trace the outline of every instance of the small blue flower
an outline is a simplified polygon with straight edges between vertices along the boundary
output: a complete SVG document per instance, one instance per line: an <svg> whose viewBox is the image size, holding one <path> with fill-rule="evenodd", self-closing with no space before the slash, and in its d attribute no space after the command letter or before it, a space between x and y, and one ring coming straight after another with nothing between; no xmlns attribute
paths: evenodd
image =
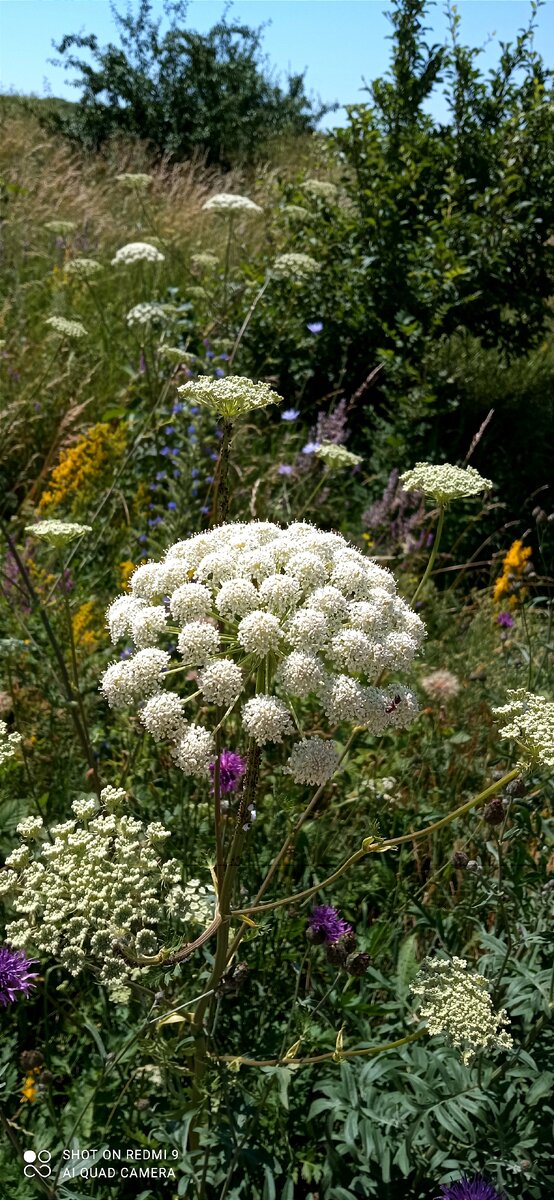
<svg viewBox="0 0 554 1200"><path fill-rule="evenodd" d="M217 367L215 370L215 377L218 378L222 378L226 375L224 371L221 367Z"/></svg>
<svg viewBox="0 0 554 1200"><path fill-rule="evenodd" d="M229 354L225 352L224 352L220 354L220 360L224 361L228 361L229 359Z"/></svg>
<svg viewBox="0 0 554 1200"><path fill-rule="evenodd" d="M179 470L175 470L174 472L173 470L173 477L174 479L178 479L181 477L181 473Z"/></svg>
<svg viewBox="0 0 554 1200"><path fill-rule="evenodd" d="M199 469L195 467L194 466L191 470L191 476L194 480L198 477L199 473Z"/></svg>
<svg viewBox="0 0 554 1200"><path fill-rule="evenodd" d="M306 326L310 333L315 335L319 333L323 330L323 322L319 321L308 322Z"/></svg>
<svg viewBox="0 0 554 1200"><path fill-rule="evenodd" d="M212 475L207 475L205 479L205 483L212 484L214 481L214 476Z"/></svg>
<svg viewBox="0 0 554 1200"><path fill-rule="evenodd" d="M286 409L281 414L281 420L288 421L292 421L296 420L299 415L299 410L291 409Z"/></svg>
<svg viewBox="0 0 554 1200"><path fill-rule="evenodd" d="M161 456L163 456L167 457L170 453L170 448L167 446L165 446L161 448L160 452Z"/></svg>
<svg viewBox="0 0 554 1200"><path fill-rule="evenodd" d="M302 453L309 455L315 453L315 451L319 449L319 443L311 441L306 444L302 449Z"/></svg>
<svg viewBox="0 0 554 1200"><path fill-rule="evenodd" d="M155 477L157 481L161 481L167 478L167 472L164 470L157 472Z"/></svg>
<svg viewBox="0 0 554 1200"><path fill-rule="evenodd" d="M219 454L215 452L210 452L209 457L212 461L217 461L219 457Z"/></svg>
<svg viewBox="0 0 554 1200"><path fill-rule="evenodd" d="M176 415L180 414L183 410L184 405L180 402L176 402L173 406L172 411L172 415Z"/></svg>
<svg viewBox="0 0 554 1200"><path fill-rule="evenodd" d="M167 505L167 509L171 511L172 511L176 510L177 506L176 502L174 501L169 501Z"/></svg>
<svg viewBox="0 0 554 1200"><path fill-rule="evenodd" d="M206 357L208 360L212 360L215 356L214 352L211 350L207 350L206 353Z"/></svg>
<svg viewBox="0 0 554 1200"><path fill-rule="evenodd" d="M178 456L181 451L181 447L174 447L170 449L170 454L173 456Z"/></svg>
<svg viewBox="0 0 554 1200"><path fill-rule="evenodd" d="M164 432L167 436L169 436L175 433L175 426L171 425L169 425L165 427Z"/></svg>
<svg viewBox="0 0 554 1200"><path fill-rule="evenodd" d="M210 510L210 506L202 506L200 510L201 513L205 515L209 514Z"/></svg>
<svg viewBox="0 0 554 1200"><path fill-rule="evenodd" d="M162 519L161 516L157 516L148 520L148 525L151 527L156 527L162 523Z"/></svg>
<svg viewBox="0 0 554 1200"><path fill-rule="evenodd" d="M144 544L146 544L147 540L147 535L143 534L141 534L138 539L139 543Z"/></svg>
<svg viewBox="0 0 554 1200"><path fill-rule="evenodd" d="M200 410L199 406L195 405L194 405L190 407L190 411L191 415L197 415Z"/></svg>
<svg viewBox="0 0 554 1200"><path fill-rule="evenodd" d="M196 428L194 424L192 424L187 427L187 432L190 434L195 434L196 432Z"/></svg>
<svg viewBox="0 0 554 1200"><path fill-rule="evenodd" d="M125 660L131 657L133 653L133 648L127 644L122 650L119 656L120 660Z"/></svg>
<svg viewBox="0 0 554 1200"><path fill-rule="evenodd" d="M280 464L278 468L278 474L285 476L291 475L293 472L293 466L286 464Z"/></svg>

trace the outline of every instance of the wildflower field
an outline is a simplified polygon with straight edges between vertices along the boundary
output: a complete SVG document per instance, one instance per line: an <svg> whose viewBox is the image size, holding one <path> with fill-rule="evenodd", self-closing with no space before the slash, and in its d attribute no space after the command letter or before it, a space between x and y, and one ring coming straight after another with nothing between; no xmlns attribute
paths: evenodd
<svg viewBox="0 0 554 1200"><path fill-rule="evenodd" d="M553 346L552 100L547 76L524 34L488 83L480 81L469 50L442 60L458 106L455 124L440 138L423 108L437 50L422 41L423 0L397 0L392 74L335 134L298 133L249 164L154 154L151 145L123 133L86 152L13 97L0 97L0 472L0 915L0 1181L8 1198L222 1200L541 1200L553 1194L554 635Z"/></svg>

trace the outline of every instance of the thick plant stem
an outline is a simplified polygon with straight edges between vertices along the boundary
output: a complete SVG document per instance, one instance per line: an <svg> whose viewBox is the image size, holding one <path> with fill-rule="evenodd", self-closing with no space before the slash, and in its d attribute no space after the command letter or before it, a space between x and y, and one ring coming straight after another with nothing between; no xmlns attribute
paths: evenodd
<svg viewBox="0 0 554 1200"><path fill-rule="evenodd" d="M248 1066L261 1068L282 1065L288 1065L296 1067L330 1061L339 1062L343 1060L358 1057L370 1057L403 1046L421 1038L429 1033L425 1027L399 1039L376 1046L357 1048L351 1050L331 1051L316 1055L301 1057L258 1060L245 1057L228 1055L219 1057L217 1061L230 1062L238 1066Z"/></svg>
<svg viewBox="0 0 554 1200"><path fill-rule="evenodd" d="M367 839L360 849L353 854L331 875L323 881L294 895L288 896L275 901L251 906L233 911L233 916L249 916L256 913L261 913L292 904L309 898L338 879L352 866L363 859L369 853L381 853L405 843L416 841L445 826L455 819L462 816L484 802L514 779L520 774L520 768L516 767L482 792L441 819L421 829L392 839L374 840Z"/></svg>
<svg viewBox="0 0 554 1200"><path fill-rule="evenodd" d="M78 710L86 744L87 757L92 778L97 796L100 797L101 787L88 732L88 726L80 685L76 649L72 619L65 579L65 565L63 555L60 551L60 578L70 649L73 679L73 690Z"/></svg>
<svg viewBox="0 0 554 1200"><path fill-rule="evenodd" d="M444 526L445 509L444 505L440 505L439 516L434 542L425 571L410 602L413 607L420 594L432 571L437 554Z"/></svg>
<svg viewBox="0 0 554 1200"><path fill-rule="evenodd" d="M211 975L206 987L206 993L196 1009L193 1030L195 1041L194 1076L192 1101L200 1116L203 1098L202 1087L207 1065L208 1053L208 1040L205 1028L205 1019L208 1009L212 1004L227 965L229 938L229 924L231 899L246 838L245 817L249 804L254 803L257 789L261 750L252 738L249 745L248 763L243 790L238 809L235 829L227 859L223 864L224 872L218 900L218 914L220 922L217 932L216 951ZM190 1142L191 1150L198 1147L198 1130L192 1130Z"/></svg>
<svg viewBox="0 0 554 1200"><path fill-rule="evenodd" d="M223 434L220 453L217 468L214 502L214 525L224 524L226 520L228 512L230 495L229 486L230 442L233 430L233 423L227 419L223 419Z"/></svg>

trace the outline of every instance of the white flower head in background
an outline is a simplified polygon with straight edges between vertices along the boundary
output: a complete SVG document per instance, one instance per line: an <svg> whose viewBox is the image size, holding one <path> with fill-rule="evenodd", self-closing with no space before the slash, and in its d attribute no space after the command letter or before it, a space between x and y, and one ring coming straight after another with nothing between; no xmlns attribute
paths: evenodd
<svg viewBox="0 0 554 1200"><path fill-rule="evenodd" d="M523 751L523 765L531 766L536 764L554 768L554 702L547 700L544 696L530 693L524 689L508 690L508 704L492 709L495 715L505 715L512 720L499 731L501 737L515 740L521 744Z"/></svg>
<svg viewBox="0 0 554 1200"><path fill-rule="evenodd" d="M420 1017L427 1022L429 1034L444 1035L452 1046L460 1051L463 1062L469 1065L477 1053L497 1049L511 1049L513 1039L502 1027L508 1020L505 1010L495 1013L487 987L487 981L484 976L470 971L466 960L454 957L450 960L427 958L411 986L412 994L419 998L418 1008Z"/></svg>
<svg viewBox="0 0 554 1200"><path fill-rule="evenodd" d="M319 458L332 470L358 466L363 461L362 457L355 454L349 451L343 446L339 444L330 442L323 442L318 444L314 452L315 456Z"/></svg>
<svg viewBox="0 0 554 1200"><path fill-rule="evenodd" d="M271 273L275 278L288 280L292 282L302 282L307 281L317 275L320 269L320 264L309 255L302 253L289 252L281 255L276 258L271 269Z"/></svg>
<svg viewBox="0 0 554 1200"><path fill-rule="evenodd" d="M231 216L239 214L244 215L252 215L259 214L263 211L260 206L249 198L242 195L221 192L214 195L205 202L202 207L203 211L211 212L225 216Z"/></svg>
<svg viewBox="0 0 554 1200"><path fill-rule="evenodd" d="M67 275L81 279L88 279L93 277L99 273L102 269L102 265L97 260L89 258L76 258L67 262L64 267L64 270Z"/></svg>
<svg viewBox="0 0 554 1200"><path fill-rule="evenodd" d="M306 179L302 185L302 190L312 197L331 203L336 200L338 192L338 187L329 180Z"/></svg>
<svg viewBox="0 0 554 1200"><path fill-rule="evenodd" d="M76 224L74 221L61 219L55 219L45 223L45 229L57 236L61 237L65 237L72 233L76 228Z"/></svg>
<svg viewBox="0 0 554 1200"><path fill-rule="evenodd" d="M50 518L25 527L25 532L56 547L61 547L92 531L92 526L62 521Z"/></svg>
<svg viewBox="0 0 554 1200"><path fill-rule="evenodd" d="M421 685L423 689L430 698L440 701L445 702L454 698L460 693L460 682L456 675L447 670L437 670L421 678Z"/></svg>
<svg viewBox="0 0 554 1200"><path fill-rule="evenodd" d="M126 315L126 322L129 327L147 327L153 325L158 325L168 321L169 317L164 305L157 302L141 302L133 307Z"/></svg>
<svg viewBox="0 0 554 1200"><path fill-rule="evenodd" d="M167 741L176 764L187 774L207 779L215 754L213 731L223 709L236 712L246 735L262 747L295 739L286 770L298 784L324 783L338 766L338 752L331 738L338 724L359 725L376 735L409 725L418 711L415 696L405 684L395 681L379 686L381 673L408 670L425 633L421 620L398 595L393 575L370 561L337 533L325 533L302 521L283 529L270 522L236 523L198 533L170 547L163 560L138 566L129 582L130 591L116 599L109 607L106 619L113 641L131 638L136 652L127 660L114 662L103 675L102 690L111 707L137 706L142 723L155 739ZM328 722L328 736L305 736L295 712L301 698L308 728ZM191 669L197 673L191 689Z"/></svg>
<svg viewBox="0 0 554 1200"><path fill-rule="evenodd" d="M21 733L15 732L8 733L8 725L2 720L0 720L0 767L9 760L14 758L22 741Z"/></svg>
<svg viewBox="0 0 554 1200"><path fill-rule="evenodd" d="M152 184L153 180L151 176L145 173L139 172L135 173L125 172L120 174L116 175L116 181L127 187L132 191L143 192Z"/></svg>
<svg viewBox="0 0 554 1200"><path fill-rule="evenodd" d="M177 389L179 396L193 404L199 404L209 407L224 419L231 420L247 412L266 407L270 404L282 402L282 398L264 382L255 382L245 377L231 376L226 378L218 379L203 377L188 382Z"/></svg>
<svg viewBox="0 0 554 1200"><path fill-rule="evenodd" d="M400 481L406 492L420 492L434 499L440 504L445 504L452 500L470 497L489 490L494 486L491 480L482 477L473 467L462 468L448 464L433 464L419 462L410 470L400 476Z"/></svg>
<svg viewBox="0 0 554 1200"><path fill-rule="evenodd" d="M111 265L129 265L141 262L160 263L164 261L164 256L154 244L143 242L131 242L118 249L114 257L111 261Z"/></svg>
<svg viewBox="0 0 554 1200"><path fill-rule="evenodd" d="M61 337L70 340L77 340L82 338L87 335L87 330L83 324L79 321L65 318L61 316L54 315L46 319L45 324L49 326L53 331Z"/></svg>

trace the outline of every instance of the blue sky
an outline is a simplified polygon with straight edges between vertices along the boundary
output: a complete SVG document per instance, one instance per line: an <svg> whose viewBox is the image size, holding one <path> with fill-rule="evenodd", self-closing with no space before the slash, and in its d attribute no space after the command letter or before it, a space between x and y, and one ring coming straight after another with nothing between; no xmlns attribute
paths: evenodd
<svg viewBox="0 0 554 1200"><path fill-rule="evenodd" d="M386 0L235 0L230 16L254 26L270 21L264 40L265 51L278 72L307 70L306 86L325 101L352 104L364 99L363 79L370 80L386 70L389 51L387 36L390 31L384 12L389 6ZM51 40L59 40L66 32L95 32L102 44L114 38L115 29L108 0L0 0L0 90L43 95L49 93L74 99L79 94L68 85L63 72L48 63L53 54ZM499 41L510 41L527 22L530 10L528 0L458 0L464 42L485 47L481 60L485 68L495 62ZM536 44L548 66L554 68L554 0L549 0L539 12ZM189 11L190 26L205 32L222 15L224 0L191 0ZM431 7L428 21L436 40L442 40L447 27L443 6L440 2ZM327 117L327 126L344 123L344 109ZM433 112L439 117L446 115L439 96L433 103ZM154 11L162 12L161 0L154 0ZM117 6L125 8L125 0Z"/></svg>

